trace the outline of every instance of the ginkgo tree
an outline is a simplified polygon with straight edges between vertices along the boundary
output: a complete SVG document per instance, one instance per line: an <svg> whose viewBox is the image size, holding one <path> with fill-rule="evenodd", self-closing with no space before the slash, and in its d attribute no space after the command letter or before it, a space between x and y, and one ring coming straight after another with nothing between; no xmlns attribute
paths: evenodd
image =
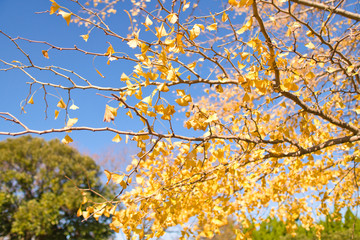
<svg viewBox="0 0 360 240"><path fill-rule="evenodd" d="M21 106L24 112L29 104L37 104L33 97L43 91L45 103L51 91L62 93L56 106L46 105L46 110L55 111L55 119L64 108L67 120L63 128L33 130L14 113L0 112L3 121L9 121L22 127L21 131L1 131L1 135L10 135L64 133L63 144L72 143L72 132L87 130L93 132L105 131L113 132L113 142L135 141L139 150L123 174L114 169L106 169L108 181L114 181L122 189L113 198L78 211L85 220L104 215L112 218L111 229L125 233L128 237L137 235L141 238L161 237L169 227L180 226L182 238L194 237L212 237L233 216L242 227L236 230L237 240L251 237L251 226L257 226L268 217L276 217L285 223L288 232L295 234L299 221L305 229L314 229L320 238L322 226L315 223L318 217L331 215L332 219L341 219L341 210L347 207L355 208L360 204L359 192L360 88L359 67L360 14L356 12L359 2L348 0L312 1L308 0L232 0L224 2L177 0L139 0L125 1L125 10L118 0L90 1L71 0L58 2L51 0L48 7L51 17L62 17L68 26L72 24L84 29L87 33L80 36L85 41L91 40L93 34L103 34L106 41L97 43L105 49L101 52L85 48L61 46L45 41L37 41L20 37L14 38L0 31L26 57L26 61L7 61L1 58L2 71L21 70L30 80L30 92ZM94 64L88 68L107 81L99 85L79 72L59 66L41 66L32 61L32 55L21 48L23 41L43 45L42 55L52 61L51 52L73 51L107 63L108 67L116 69L116 75L107 76ZM81 95L69 95L78 89L96 91L104 98L104 117L97 127L79 125L81 118L71 118L67 109L78 109L72 102ZM128 33L118 32L107 21L112 14L123 14L129 18ZM31 69L46 71L58 77L56 83L37 76ZM139 128L128 130L126 126L115 124L121 117L136 122ZM140 225L145 221L152 222L151 231L144 232ZM131 70L121 67L124 62L131 65ZM35 93L31 90L36 87L40 90Z"/></svg>

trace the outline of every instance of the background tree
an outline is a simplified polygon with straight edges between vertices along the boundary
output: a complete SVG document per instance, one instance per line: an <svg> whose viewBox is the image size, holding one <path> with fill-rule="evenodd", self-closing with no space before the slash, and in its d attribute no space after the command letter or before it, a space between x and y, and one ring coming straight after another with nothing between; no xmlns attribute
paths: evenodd
<svg viewBox="0 0 360 240"><path fill-rule="evenodd" d="M11 239L44 239L106 239L113 235L106 222L103 218L98 222L93 218L85 222L76 215L81 204L86 205L86 198L99 201L99 198L82 195L76 188L74 184L85 189L92 189L109 197L110 191L109 187L104 188L99 177L101 173L99 167L90 157L81 155L78 151L55 140L47 142L43 139L27 136L0 142L0 236L7 237ZM72 180L67 179L65 175Z"/></svg>
<svg viewBox="0 0 360 240"><path fill-rule="evenodd" d="M122 230L128 236L134 233L146 238L161 237L167 228L181 225L183 239L191 236L211 236L227 223L227 216L234 216L244 229L274 217L285 223L288 233L294 232L299 221L305 229L313 229L320 238L322 227L315 220L317 216L327 216L333 208L337 217L342 208L359 206L360 114L359 67L360 16L357 12L358 1L348 0L321 1L299 0L253 0L205 1L156 1L142 0L127 2L117 8L121 1L92 1L83 3L77 0L58 2L51 0L48 13L61 18L68 25L76 23L84 29L83 40L100 39L95 47L62 46L45 41L37 41L20 37L14 38L0 31L19 51L24 59L2 59L3 71L19 70L30 78L30 89L21 106L23 112L32 104L43 101L46 110L65 117L65 127L34 130L24 120L8 112L0 112L0 117L5 121L16 124L20 130L3 130L0 134L16 136L29 133L40 134L62 132L65 144L73 141L74 131L112 132L114 142L120 142L122 137L135 142L139 150L125 172L106 171L108 179L120 185L121 189L117 195L82 213L85 219L100 215L112 215L110 227L116 231ZM68 52L91 56L92 66L81 72L61 66L37 64L33 57L35 50L21 46L29 43L41 46L44 60L55 61ZM76 94L79 89L90 92L96 91L104 108L96 114L105 116L94 126L88 117L76 118L71 110L78 109L73 101L90 95ZM129 17L129 32L118 31L119 21L111 23L107 17L115 13ZM141 227L144 221L153 223L148 235ZM237 235L238 240L250 237L250 232L239 231ZM195 218L204 228L187 223ZM126 117L135 125L119 124ZM85 101L81 107L90 105L94 101ZM98 82L94 79L106 77L106 81ZM89 69L97 75L88 77ZM123 205L123 209L115 209L119 205ZM177 119L184 120L180 125Z"/></svg>

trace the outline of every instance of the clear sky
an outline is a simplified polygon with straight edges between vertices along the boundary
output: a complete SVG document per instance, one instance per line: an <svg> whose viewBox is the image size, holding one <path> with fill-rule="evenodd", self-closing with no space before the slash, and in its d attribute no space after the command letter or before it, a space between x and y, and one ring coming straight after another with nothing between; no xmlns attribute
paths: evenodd
<svg viewBox="0 0 360 240"><path fill-rule="evenodd" d="M49 42L60 47L72 47L76 45L81 48L102 53L106 52L108 45L102 34L94 30L87 43L79 36L87 33L88 29L84 27L80 27L73 23L67 26L65 21L61 16L51 15L47 13L39 13L50 9L51 2L47 0L30 1L26 0L13 1L9 0L1 0L0 5L0 29L13 38L20 36L29 39ZM67 92L48 88L47 101L49 105L47 115L47 120L45 121L45 108L44 93L38 84L33 86L32 92L37 91L34 96L34 104L25 106L26 114L22 113L20 105L30 92L28 83L32 80L19 70L13 70L0 73L1 86L0 91L0 112L9 112L13 114L31 128L38 130L64 127L65 111L61 111L57 120L54 120L54 112L60 97L67 101ZM121 69L108 71L105 58L95 58L94 64L107 78L102 78L98 75L93 67L93 58L72 52L49 50L49 59L44 58L41 51L50 48L42 44L36 44L18 40L17 42L24 51L30 55L35 64L42 67L55 65L74 70L94 83L105 87L108 81L120 81L120 73L130 69L126 62L121 63ZM107 126L117 128L120 124L122 129L131 129L135 126L129 118L118 120L114 123L103 123L103 116L106 103L116 107L116 103L97 95L95 91L82 91L76 90L71 92L71 96L75 99L75 104L80 108L76 111L70 110L69 114L71 118L80 118L76 126L83 126L102 127ZM73 145L79 147L81 151L89 153L100 153L114 147L123 148L123 143L117 144L110 142L114 135L110 133L72 132L71 136L74 140ZM0 58L9 62L16 60L27 63L26 59L11 41L4 36L0 34ZM121 32L127 32L127 28L129 19L126 14L117 14L108 20L119 22L114 28ZM55 77L54 75L33 70L28 71L40 80L45 82ZM0 131L17 131L22 129L1 119L0 124ZM65 133L42 135L46 139L57 138L62 139ZM59 4L63 4L69 8L75 5L70 1L59 1ZM118 8L124 7L125 3L120 2ZM0 136L0 140L4 139L8 136ZM5 64L0 64L0 68L4 68Z"/></svg>
<svg viewBox="0 0 360 240"><path fill-rule="evenodd" d="M15 1L7 0L0 0L0 29L5 33L14 38L18 36L32 40L45 41L60 47L70 48L75 45L83 49L94 52L105 53L110 42L116 51L129 53L131 57L135 51L129 48L125 43L113 38L105 36L101 31L94 29L91 33L87 43L79 36L87 33L88 29L71 22L68 27L63 17L41 13L50 9L51 4L50 0L38 0L34 1L22 0ZM64 127L65 121L65 110L61 111L57 120L54 120L54 113L58 100L63 97L66 103L68 96L66 91L47 88L47 120L45 120L45 109L44 92L39 85L33 84L31 94L35 93L33 97L34 104L25 106L26 114L22 113L20 105L23 104L29 93L29 83L31 79L18 69L0 73L1 86L0 91L0 112L10 112L32 129L39 130ZM108 67L106 58L100 57L95 58L72 51L59 51L51 48L48 53L50 58L46 59L42 54L42 50L46 50L50 48L44 44L29 43L23 40L17 40L18 45L30 56L35 65L43 67L54 65L73 70L94 84L100 86L113 86L120 87L124 85L120 80L121 73L131 74L133 65L125 61L112 62ZM69 117L79 119L75 126L106 127L111 127L123 130L139 131L144 127L139 119L131 119L124 114L127 110L119 110L115 123L103 123L103 116L106 104L117 108L117 103L98 95L96 91L73 90L71 95L79 109L75 111L69 110ZM126 145L122 142L117 144L110 142L115 134L111 133L82 131L69 134L74 140L73 145L77 146L82 152L90 153L101 153L110 148L122 149ZM132 5L127 1L120 1L115 9L119 12L107 19L107 23L111 26L113 30L123 35L128 34L129 16L122 10L129 9ZM0 33L0 58L8 62L17 60L27 64L27 59L8 38ZM30 68L29 72L40 81L64 83L65 80L47 72ZM0 120L0 131L19 131L23 129L11 123ZM77 14L80 8L70 0L60 0L59 4L67 7ZM191 90L192 97L202 95L204 89L199 85ZM57 138L62 139L66 133L42 135L46 139ZM179 120L173 122L173 127L183 127L182 113ZM95 67L106 77L102 79L96 71ZM217 1L209 1L205 4L213 4ZM8 136L0 135L0 141ZM167 93L171 97L177 95L174 93ZM6 68L4 64L0 63L0 68ZM134 148L131 144L126 148ZM108 92L101 93L110 96ZM145 35L149 33L141 32Z"/></svg>

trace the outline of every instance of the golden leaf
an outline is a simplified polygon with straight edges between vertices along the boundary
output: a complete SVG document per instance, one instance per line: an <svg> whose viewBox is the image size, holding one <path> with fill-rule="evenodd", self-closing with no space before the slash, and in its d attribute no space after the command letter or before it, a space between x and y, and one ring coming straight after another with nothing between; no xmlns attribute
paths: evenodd
<svg viewBox="0 0 360 240"><path fill-rule="evenodd" d="M136 39L134 39L130 40L127 44L131 47L129 48L133 48L133 49L137 47L139 43L140 42Z"/></svg>
<svg viewBox="0 0 360 240"><path fill-rule="evenodd" d="M117 115L117 108L109 107L111 106L106 105L105 113L104 116L104 120L102 121L107 122L109 122L114 120Z"/></svg>
<svg viewBox="0 0 360 240"><path fill-rule="evenodd" d="M102 75L100 71L98 71L95 67L96 72L103 78L104 78L106 77Z"/></svg>
<svg viewBox="0 0 360 240"><path fill-rule="evenodd" d="M314 44L312 42L308 42L310 43L305 44L306 47L313 50L316 48Z"/></svg>
<svg viewBox="0 0 360 240"><path fill-rule="evenodd" d="M73 139L67 135L62 139L61 143L62 141L63 144L67 144L73 142Z"/></svg>
<svg viewBox="0 0 360 240"><path fill-rule="evenodd" d="M120 175L115 173L112 173L111 177L114 182L114 183L118 184L122 182L124 177L124 175Z"/></svg>
<svg viewBox="0 0 360 240"><path fill-rule="evenodd" d="M58 118L59 112L58 110L55 110L55 120Z"/></svg>
<svg viewBox="0 0 360 240"><path fill-rule="evenodd" d="M111 44L109 43L108 42L109 46L106 53L105 54L106 56L110 56L115 52Z"/></svg>
<svg viewBox="0 0 360 240"><path fill-rule="evenodd" d="M111 177L112 173L110 171L106 170L104 170L105 176L106 174L107 180L106 185L108 185L108 184L111 179Z"/></svg>
<svg viewBox="0 0 360 240"><path fill-rule="evenodd" d="M147 26L151 26L153 23L151 19L150 20L149 16L147 16L145 21L145 25Z"/></svg>
<svg viewBox="0 0 360 240"><path fill-rule="evenodd" d="M76 110L80 108L74 104L73 103L70 107L71 110Z"/></svg>
<svg viewBox="0 0 360 240"><path fill-rule="evenodd" d="M124 73L122 73L121 78L120 77L121 81L126 81L131 79Z"/></svg>
<svg viewBox="0 0 360 240"><path fill-rule="evenodd" d="M214 23L208 26L207 27L208 30L211 31L217 30L217 23Z"/></svg>
<svg viewBox="0 0 360 240"><path fill-rule="evenodd" d="M178 20L177 14L176 16L176 13L172 13L170 14L166 17L169 21L169 22L173 24L176 23L177 19Z"/></svg>
<svg viewBox="0 0 360 240"><path fill-rule="evenodd" d="M228 16L226 12L224 12L222 16L222 22L226 22L228 20Z"/></svg>
<svg viewBox="0 0 360 240"><path fill-rule="evenodd" d="M67 105L65 104L62 98L61 98L57 105L57 107L65 109Z"/></svg>
<svg viewBox="0 0 360 240"><path fill-rule="evenodd" d="M127 115L132 119L133 119L133 117L130 109L126 114ZM128 136L127 135L127 137L128 137Z"/></svg>
<svg viewBox="0 0 360 240"><path fill-rule="evenodd" d="M50 15L56 12L60 7L54 0L50 0L52 3L52 5L50 9Z"/></svg>
<svg viewBox="0 0 360 240"><path fill-rule="evenodd" d="M118 133L112 140L112 141L117 143L121 141L122 139Z"/></svg>
<svg viewBox="0 0 360 240"><path fill-rule="evenodd" d="M72 13L64 12L66 11L59 10L59 14L62 15L62 16L65 20L66 21L68 26L69 26L71 19L71 17Z"/></svg>
<svg viewBox="0 0 360 240"><path fill-rule="evenodd" d="M85 34L87 35L80 35L83 39L86 43L87 42L89 37L89 34Z"/></svg>
<svg viewBox="0 0 360 240"><path fill-rule="evenodd" d="M42 53L45 58L49 59L48 51L44 50L42 50Z"/></svg>
<svg viewBox="0 0 360 240"><path fill-rule="evenodd" d="M160 84L157 88L158 90L164 92L168 92L169 90L168 86L164 83Z"/></svg>
<svg viewBox="0 0 360 240"><path fill-rule="evenodd" d="M32 97L28 100L28 104L34 104L33 96L30 96Z"/></svg>
<svg viewBox="0 0 360 240"><path fill-rule="evenodd" d="M82 216L83 212L82 213L81 207L80 207L77 212L77 217L78 217Z"/></svg>
<svg viewBox="0 0 360 240"><path fill-rule="evenodd" d="M66 126L68 128L72 127L78 120L78 118L69 118L69 119Z"/></svg>

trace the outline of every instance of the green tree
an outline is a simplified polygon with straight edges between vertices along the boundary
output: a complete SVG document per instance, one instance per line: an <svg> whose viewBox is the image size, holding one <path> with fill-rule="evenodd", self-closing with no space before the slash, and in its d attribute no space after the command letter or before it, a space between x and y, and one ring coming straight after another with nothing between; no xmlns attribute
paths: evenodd
<svg viewBox="0 0 360 240"><path fill-rule="evenodd" d="M74 187L83 188L91 188L106 195L110 193L110 188L101 189L99 166L90 157L81 155L78 151L55 140L47 142L43 139L28 136L14 139L8 139L0 143L0 236L6 236L12 239L63 239L105 239L111 237L112 233L106 222L101 219L97 222L93 217L83 222L81 218L77 217L77 211L83 201L85 197ZM70 182L66 177L72 180Z"/></svg>

